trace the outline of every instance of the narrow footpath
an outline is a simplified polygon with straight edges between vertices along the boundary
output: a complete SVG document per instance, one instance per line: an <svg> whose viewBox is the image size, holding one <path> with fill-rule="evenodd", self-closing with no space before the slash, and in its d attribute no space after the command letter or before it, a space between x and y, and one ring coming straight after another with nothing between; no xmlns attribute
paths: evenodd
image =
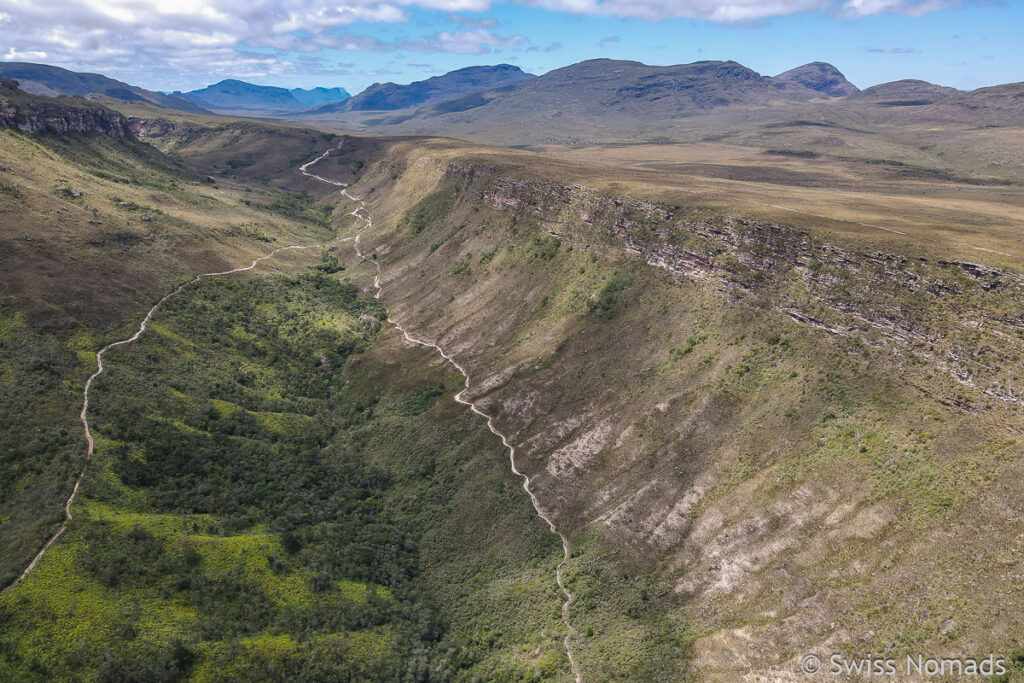
<svg viewBox="0 0 1024 683"><path fill-rule="evenodd" d="M556 582L565 597L561 610L562 616L567 632L563 642L575 682L582 683L582 677L574 656L570 639L578 637L570 619L570 609L574 596L564 583L563 574L564 567L571 555L571 547L567 537L558 531L553 521L543 510L531 487L530 477L519 470L515 458L515 449L507 437L494 426L493 418L464 396L470 387L470 376L466 369L436 343L414 337L388 312L387 322L401 333L405 340L413 344L433 349L464 377L464 388L454 396L455 401L466 406L474 413L485 419L488 429L498 437L508 451L512 473L522 478L522 486L528 495L537 514L548 526L551 532L560 538L563 550L563 557L556 568ZM372 217L366 209L364 201L348 193L346 183L331 180L312 173L307 169L330 155L333 150L329 150L322 155L300 167L300 171L307 176L341 188L341 194L360 205L349 214L364 223L364 230L372 228ZM360 249L359 242L362 230L354 237L353 246L359 259L372 264L376 270L373 283L375 289L374 298L380 300L383 290L381 266L376 259L367 258Z"/></svg>
<svg viewBox="0 0 1024 683"><path fill-rule="evenodd" d="M315 245L290 245L277 248L265 255L254 259L249 265L225 271L202 273L177 287L154 304L147 312L134 334L127 338L107 344L96 352L97 369L87 378L83 390L83 402L79 417L82 424L87 447L84 464L64 505L64 519L56 531L46 542L18 577L0 591L0 596L14 587L32 571L50 548L64 532L72 518L71 507L76 498L94 452L94 440L90 430L88 419L89 393L93 382L104 370L103 357L108 351L116 347L133 343L143 334L156 311L168 300L178 294L191 285L205 278L220 276L252 270L262 261L269 259L284 250L319 248L322 244Z"/></svg>

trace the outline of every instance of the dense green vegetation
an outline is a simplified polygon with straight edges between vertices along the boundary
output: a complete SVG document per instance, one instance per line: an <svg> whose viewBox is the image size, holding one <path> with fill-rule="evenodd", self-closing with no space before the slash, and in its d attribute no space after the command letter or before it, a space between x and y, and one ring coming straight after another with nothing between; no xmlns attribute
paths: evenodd
<svg viewBox="0 0 1024 683"><path fill-rule="evenodd" d="M269 252L268 243L317 243L332 234L323 219L332 209L303 197L305 211L320 217L315 225L303 213L292 220L252 199L292 196L269 188L229 186L226 182L215 190L200 182L203 175L142 142L95 133L61 136L51 134L27 135L0 128L0 360L0 586L6 586L24 568L63 518L63 505L81 468L86 446L78 419L83 382L95 367L95 351L105 343L129 336L152 303L198 271L225 270Z"/></svg>
<svg viewBox="0 0 1024 683"><path fill-rule="evenodd" d="M96 455L68 532L24 582L0 599L0 672L17 679L180 680L296 679L307 680L445 680L449 679L526 680L563 673L567 666L559 639L559 598L552 574L561 549L539 520L508 469L504 451L480 420L450 400L459 378L430 367L430 351L403 347L382 329L383 309L348 283L314 269L307 276L207 280L166 303L138 344L114 351L94 387L91 421L97 441Z"/></svg>
<svg viewBox="0 0 1024 683"><path fill-rule="evenodd" d="M64 380L74 374L79 362L74 353L52 336L33 329L26 316L0 306L0 413L2 420L0 435L0 491L8 494L0 497L3 504L14 492L23 492L17 499L17 511L0 506L0 520L10 552L0 554L0 586L7 586L23 568L22 553L30 557L64 514L52 504L66 495L76 475L84 445L77 417L69 408L78 402L81 390Z"/></svg>
<svg viewBox="0 0 1024 683"><path fill-rule="evenodd" d="M595 296L588 301L588 309L599 318L607 319L613 316L623 299L623 293L632 283L632 278L625 274L616 271L607 279L597 292Z"/></svg>

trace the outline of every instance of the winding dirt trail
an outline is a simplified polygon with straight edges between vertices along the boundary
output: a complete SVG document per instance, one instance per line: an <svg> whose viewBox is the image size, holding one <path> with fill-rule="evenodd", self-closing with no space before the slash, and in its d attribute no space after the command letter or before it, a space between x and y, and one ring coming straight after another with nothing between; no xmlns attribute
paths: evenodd
<svg viewBox="0 0 1024 683"><path fill-rule="evenodd" d="M277 248L265 255L255 259L247 266L224 271L203 273L182 284L157 301L147 312L134 334L127 338L107 344L96 352L97 369L87 378L83 390L83 402L79 417L82 424L87 445L87 450L83 467L64 506L64 521L14 581L0 591L0 596L14 587L30 573L50 548L64 532L72 518L71 507L76 498L94 451L94 439L91 433L88 420L89 394L93 382L104 370L103 357L106 352L116 347L133 343L138 340L145 331L154 314L162 304L188 287L205 278L227 275L254 269L260 262L271 258L281 251L288 250L319 248L322 244L314 245L290 245Z"/></svg>
<svg viewBox="0 0 1024 683"><path fill-rule="evenodd" d="M563 549L563 557L556 568L556 582L565 597L561 610L563 622L568 630L563 642L575 682L582 683L582 677L574 656L570 640L579 636L571 623L569 612L574 596L564 583L563 574L564 567L571 555L571 547L567 537L558 531L553 521L544 511L532 489L530 477L518 469L515 458L515 448L506 436L494 426L493 418L464 396L470 387L470 373L437 343L414 337L396 320L388 312L387 322L402 334L405 340L413 344L433 349L464 377L464 388L454 396L455 401L466 406L474 413L485 419L488 429L499 438L508 452L512 472L522 478L522 486L529 497L537 515L547 524L551 532L560 538ZM322 155L300 167L300 171L307 176L341 188L341 193L347 198L358 203L358 207L349 214L364 223L366 229L372 228L372 217L366 209L364 201L348 193L347 184L321 177L310 172L308 168L325 158L334 150L329 150ZM380 300L383 290L381 266L376 259L365 257L359 246L362 231L355 236L353 245L359 259L373 264L376 270L373 283L375 289L374 298Z"/></svg>

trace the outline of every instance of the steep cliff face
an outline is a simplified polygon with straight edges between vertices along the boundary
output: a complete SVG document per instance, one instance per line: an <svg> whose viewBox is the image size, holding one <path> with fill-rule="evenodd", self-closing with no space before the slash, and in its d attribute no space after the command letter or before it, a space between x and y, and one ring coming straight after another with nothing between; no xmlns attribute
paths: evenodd
<svg viewBox="0 0 1024 683"><path fill-rule="evenodd" d="M807 231L737 216L700 217L682 207L604 196L582 187L496 177L480 192L480 199L495 211L526 213L548 223L576 222L591 234L615 234L623 249L676 278L714 281L734 298L769 295L774 309L801 323L875 347L888 345L900 354L912 353L964 386L1015 405L1024 405L1024 383L1011 368L1024 354L1024 318L1015 311L1024 299L1024 275L976 263L848 248L827 242ZM566 205L579 207L577 218L563 209ZM987 338L979 351L978 335Z"/></svg>
<svg viewBox="0 0 1024 683"><path fill-rule="evenodd" d="M120 138L133 137L128 121L123 115L81 98L60 97L56 98L29 95L19 89L17 80L0 79L0 126L12 128L24 133L35 134L47 132L62 135L73 133L96 133Z"/></svg>
<svg viewBox="0 0 1024 683"><path fill-rule="evenodd" d="M609 194L556 180L530 169L439 157L428 152L391 160L367 159L368 171L351 191L368 198L375 226L361 237L361 247L382 265L384 302L413 334L440 342L471 374L470 394L510 437L543 505L578 548L567 575L580 600L572 615L577 628L595 634L578 644L580 665L594 677L624 675L629 624L649 643L661 642L658 623L689 631L693 655L680 662L652 647L649 658L682 678L692 665L707 675L772 677L795 669L794 654L850 645L851 651L950 653L974 646L1002 652L1019 622L992 629L992 610L1017 611L1018 523L1024 510L1012 483L1023 473L1019 435L1024 279L1016 272L918 251L884 253L810 231L721 212L713 208ZM627 607L621 620L608 616L590 552L596 547L617 558L620 571L651 577L650 600ZM970 600L931 598L970 592Z"/></svg>

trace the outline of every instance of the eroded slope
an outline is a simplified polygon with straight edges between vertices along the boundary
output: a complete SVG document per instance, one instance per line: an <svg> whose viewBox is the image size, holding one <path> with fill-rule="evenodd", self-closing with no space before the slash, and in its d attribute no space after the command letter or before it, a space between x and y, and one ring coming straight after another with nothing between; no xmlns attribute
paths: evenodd
<svg viewBox="0 0 1024 683"><path fill-rule="evenodd" d="M384 160L369 155L355 193L368 197L376 228L362 239L383 268L387 305L412 331L444 344L477 379L473 393L517 445L541 499L582 552L568 575L580 601L573 622L588 635L577 646L583 674L599 678L630 671L630 651L652 653L646 665L681 678L693 663L706 676L792 671L802 652L1005 652L1019 631L1017 616L1019 429L1020 277L1017 273L950 259L908 243L901 253L881 253L819 233L737 217L713 208L602 193L550 177L550 166L530 168L503 161L397 142ZM610 611L593 578L611 570L588 560L591 552L618 556L616 571L651 582ZM683 639L659 651L668 632Z"/></svg>

